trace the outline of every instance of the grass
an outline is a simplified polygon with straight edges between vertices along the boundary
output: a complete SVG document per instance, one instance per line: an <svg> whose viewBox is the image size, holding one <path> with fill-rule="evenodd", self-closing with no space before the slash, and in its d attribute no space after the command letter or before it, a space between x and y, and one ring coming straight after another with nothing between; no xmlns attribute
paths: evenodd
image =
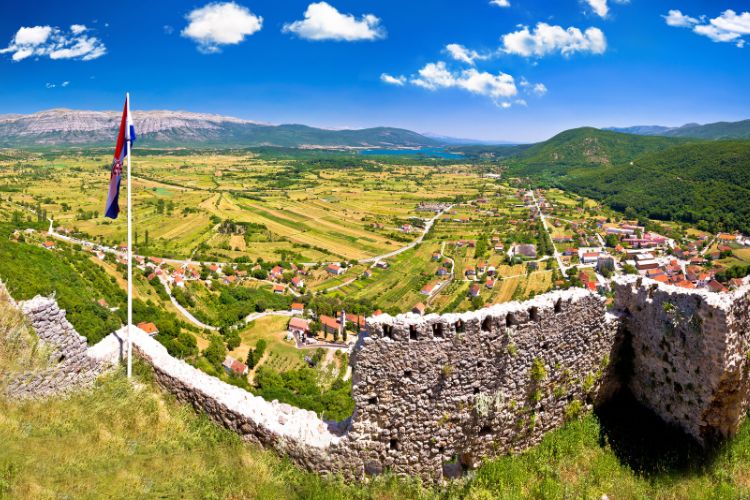
<svg viewBox="0 0 750 500"><path fill-rule="evenodd" d="M303 366L303 359L305 352L297 349L293 342L284 341L286 334L286 328L290 317L269 315L250 322L247 327L240 332L242 342L240 346L229 354L243 361L247 359L248 350L254 349L259 339L265 339L267 343L266 351L270 354L265 363L279 371L285 371Z"/></svg>
<svg viewBox="0 0 750 500"><path fill-rule="evenodd" d="M241 441L239 437L156 388L150 368L136 362L134 383L127 382L122 369L101 377L94 388L63 399L40 401L13 401L0 398L0 498L303 498L310 499L475 498L602 498L746 498L750 493L750 422L745 421L736 437L719 448L704 451L678 430L668 426L626 397L618 397L598 410L546 435L540 444L524 453L491 459L465 479L440 487L426 487L412 480L383 476L366 483L345 483L339 478L326 478L301 470L275 453ZM0 332L17 324L18 314L0 300ZM29 347L11 350L6 337L0 337L0 367Z"/></svg>
<svg viewBox="0 0 750 500"><path fill-rule="evenodd" d="M42 402L0 402L0 498L132 498L155 497L180 498L378 498L598 498L605 494L611 498L743 498L750 493L750 427L746 421L737 437L725 447L706 454L679 434L641 414L635 424L633 414L617 406L584 416L547 435L539 445L520 455L509 455L488 461L467 479L442 487L424 487L413 481L384 476L366 484L352 484L302 471L272 452L242 442L237 436L195 413L189 406L180 404L153 387L149 370L136 364L136 385L129 384L120 371L102 378L95 388L67 399Z"/></svg>
<svg viewBox="0 0 750 500"><path fill-rule="evenodd" d="M13 305L9 295L0 287L0 374L7 373L21 372L44 368L49 362L49 354L48 349L41 345L21 312ZM2 388L2 377L0 377L0 391Z"/></svg>

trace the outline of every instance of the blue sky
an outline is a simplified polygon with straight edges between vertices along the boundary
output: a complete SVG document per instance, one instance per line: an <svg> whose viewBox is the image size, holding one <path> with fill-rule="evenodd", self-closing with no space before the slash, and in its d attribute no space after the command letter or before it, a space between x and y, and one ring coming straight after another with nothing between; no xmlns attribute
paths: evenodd
<svg viewBox="0 0 750 500"><path fill-rule="evenodd" d="M461 0L331 0L327 2L239 0L235 4L169 0L124 3L93 1L59 2L41 0L24 9L22 1L3 6L0 30L0 113L26 113L54 107L85 109L118 109L125 91L131 91L133 109L176 109L224 114L271 123L299 123L334 128L386 125L456 137L533 142L575 126L675 125L750 118L750 45L750 1L624 0L493 0Z"/></svg>

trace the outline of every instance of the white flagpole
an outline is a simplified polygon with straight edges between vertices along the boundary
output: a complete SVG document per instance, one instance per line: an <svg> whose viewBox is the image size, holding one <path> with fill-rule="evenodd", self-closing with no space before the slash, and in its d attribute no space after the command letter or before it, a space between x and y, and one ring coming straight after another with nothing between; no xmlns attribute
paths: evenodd
<svg viewBox="0 0 750 500"><path fill-rule="evenodd" d="M127 238L127 275L128 280L127 307L128 324L127 343L127 377L132 378L132 347L131 332L133 320L132 315L132 218L131 175L131 151L130 122L130 108L129 93L126 93L127 109L126 127L127 141L126 139L127 155L127 227L128 231Z"/></svg>

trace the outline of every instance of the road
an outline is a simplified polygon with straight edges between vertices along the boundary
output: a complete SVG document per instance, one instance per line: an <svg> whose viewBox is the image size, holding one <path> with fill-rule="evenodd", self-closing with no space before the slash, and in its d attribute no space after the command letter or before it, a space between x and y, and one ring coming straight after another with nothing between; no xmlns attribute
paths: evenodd
<svg viewBox="0 0 750 500"><path fill-rule="evenodd" d="M198 327L212 331L218 331L220 328L205 324L201 322L182 306L179 304L172 294L170 288L166 282L160 277L159 278L163 285L166 291L169 296L171 301L177 310L189 321Z"/></svg>
<svg viewBox="0 0 750 500"><path fill-rule="evenodd" d="M546 218L539 204L535 194L534 190L531 190L532 199L537 209L538 214L542 222L544 228L546 232L553 247L553 255L556 260L562 275L564 279L568 279L567 272L567 267L563 263L561 256L553 242Z"/></svg>

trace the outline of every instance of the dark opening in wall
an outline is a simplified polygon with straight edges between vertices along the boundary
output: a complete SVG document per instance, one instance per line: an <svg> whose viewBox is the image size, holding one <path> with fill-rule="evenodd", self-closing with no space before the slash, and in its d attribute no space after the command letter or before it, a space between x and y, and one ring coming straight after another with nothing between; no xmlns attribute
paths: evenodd
<svg viewBox="0 0 750 500"><path fill-rule="evenodd" d="M410 340L417 340L418 338L417 327L414 325L410 325L409 328Z"/></svg>
<svg viewBox="0 0 750 500"><path fill-rule="evenodd" d="M392 325L383 325L383 334L384 336L389 338L393 338L393 333L392 329L393 329Z"/></svg>
<svg viewBox="0 0 750 500"><path fill-rule="evenodd" d="M480 389L477 387L476 386L473 390L473 394L478 394L480 393Z"/></svg>
<svg viewBox="0 0 750 500"><path fill-rule="evenodd" d="M413 372L410 370L405 370L404 373L404 377L407 378L412 378Z"/></svg>
<svg viewBox="0 0 750 500"><path fill-rule="evenodd" d="M506 317L506 327L511 327L513 324L513 319L511 315L512 314L507 314Z"/></svg>
<svg viewBox="0 0 750 500"><path fill-rule="evenodd" d="M441 323L435 323L432 325L433 331L433 336L441 338L444 337L443 324Z"/></svg>
<svg viewBox="0 0 750 500"><path fill-rule="evenodd" d="M492 434L492 430L491 426L487 425L484 426L480 428L479 435L482 436L486 436Z"/></svg>
<svg viewBox="0 0 750 500"><path fill-rule="evenodd" d="M390 439L389 444L389 449L392 450L398 450L399 448L399 443L397 439Z"/></svg>
<svg viewBox="0 0 750 500"><path fill-rule="evenodd" d="M465 332L465 325L463 321L459 320L455 323L455 327L456 333L461 333Z"/></svg>
<svg viewBox="0 0 750 500"><path fill-rule="evenodd" d="M554 312L556 313L560 313L562 310L562 299L558 299L555 304L554 307Z"/></svg>
<svg viewBox="0 0 750 500"><path fill-rule="evenodd" d="M532 307L529 312L530 316L530 319L533 321L539 321L539 315L538 308L536 307Z"/></svg>
<svg viewBox="0 0 750 500"><path fill-rule="evenodd" d="M65 361L66 357L63 353L62 355L60 355L57 361L59 362L57 363L63 363L61 362Z"/></svg>
<svg viewBox="0 0 750 500"><path fill-rule="evenodd" d="M373 396L368 399L368 404L371 405L376 405L378 404L378 400L377 396Z"/></svg>
<svg viewBox="0 0 750 500"><path fill-rule="evenodd" d="M489 332L492 330L492 319L490 316L486 316L482 322L482 323L481 327L482 331Z"/></svg>

